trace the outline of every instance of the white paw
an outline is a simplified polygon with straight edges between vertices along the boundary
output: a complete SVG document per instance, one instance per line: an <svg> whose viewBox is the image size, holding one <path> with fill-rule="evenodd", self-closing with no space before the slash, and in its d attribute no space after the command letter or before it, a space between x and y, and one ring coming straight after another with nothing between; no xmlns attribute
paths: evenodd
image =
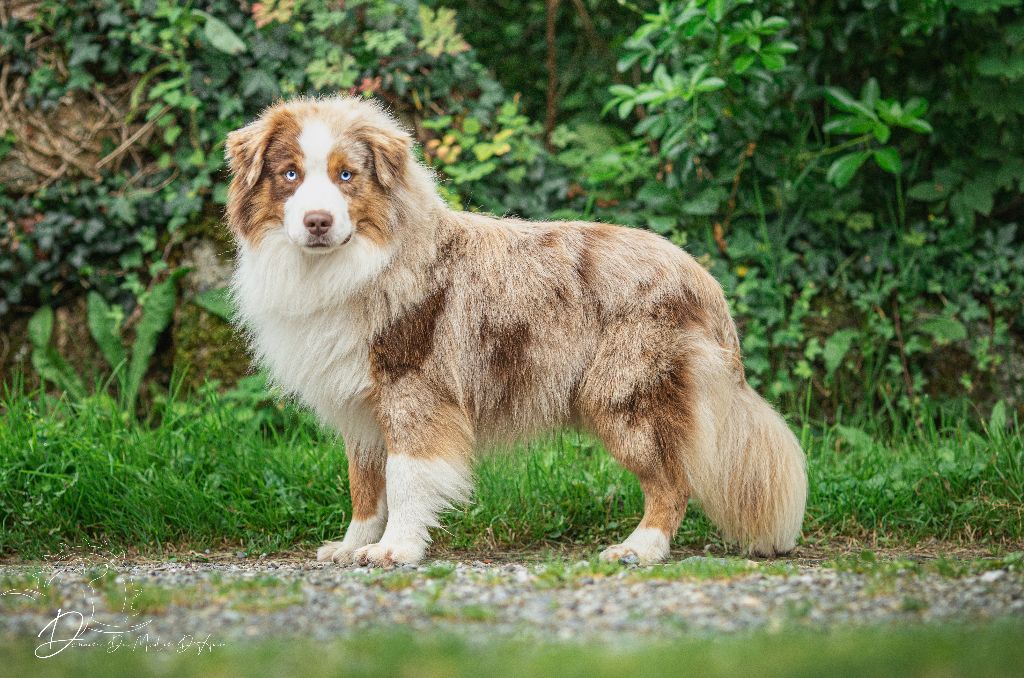
<svg viewBox="0 0 1024 678"><path fill-rule="evenodd" d="M333 562L343 564L350 564L353 562L352 557L355 547L343 541L337 542L333 542L329 541L324 543L317 551L316 557L318 562Z"/></svg>
<svg viewBox="0 0 1024 678"><path fill-rule="evenodd" d="M621 562L625 564L632 564L649 565L663 560L669 555L669 543L668 538L662 530L649 528L638 528L621 544L611 546L600 553L599 558L607 562Z"/></svg>
<svg viewBox="0 0 1024 678"><path fill-rule="evenodd" d="M623 544L619 544L604 549L599 555L600 560L607 562L618 562L624 564L640 564L640 558L633 549Z"/></svg>
<svg viewBox="0 0 1024 678"><path fill-rule="evenodd" d="M353 560L357 565L366 566L388 568L400 565L415 565L423 558L425 547L414 543L389 543L381 542L366 546L356 550L353 555Z"/></svg>

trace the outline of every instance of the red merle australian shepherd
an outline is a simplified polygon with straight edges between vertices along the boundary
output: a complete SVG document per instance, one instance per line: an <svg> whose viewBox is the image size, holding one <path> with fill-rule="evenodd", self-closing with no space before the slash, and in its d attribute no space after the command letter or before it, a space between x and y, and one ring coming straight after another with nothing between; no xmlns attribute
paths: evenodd
<svg viewBox="0 0 1024 678"><path fill-rule="evenodd" d="M602 551L602 559L653 563L664 559L690 499L695 498L725 537L753 554L772 555L791 551L800 532L806 497L805 459L798 442L780 416L746 383L736 329L720 286L691 256L657 235L638 229L583 222L534 222L453 211L438 197L431 173L413 158L410 135L375 104L355 97L282 102L227 138L227 156L233 175L227 213L238 246L233 292L255 356L275 380L344 437L354 514L342 540L323 544L318 560L381 566L416 563L424 556L440 512L471 495L474 452L571 426L596 434L610 454L637 476L645 497L644 518L625 540Z"/></svg>

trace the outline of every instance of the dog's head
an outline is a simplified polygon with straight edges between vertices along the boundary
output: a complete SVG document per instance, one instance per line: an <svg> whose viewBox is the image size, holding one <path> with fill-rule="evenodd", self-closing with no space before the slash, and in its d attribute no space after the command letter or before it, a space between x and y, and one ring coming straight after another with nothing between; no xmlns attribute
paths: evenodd
<svg viewBox="0 0 1024 678"><path fill-rule="evenodd" d="M251 124L227 135L226 155L233 177L229 191L227 211L229 224L235 235L255 247L269 234L279 229L295 247L311 254L331 252L361 237L382 248L390 241L393 225L389 196L405 180L413 162L410 150L411 137L377 106L365 100L341 97L321 100L302 99L273 106Z"/></svg>

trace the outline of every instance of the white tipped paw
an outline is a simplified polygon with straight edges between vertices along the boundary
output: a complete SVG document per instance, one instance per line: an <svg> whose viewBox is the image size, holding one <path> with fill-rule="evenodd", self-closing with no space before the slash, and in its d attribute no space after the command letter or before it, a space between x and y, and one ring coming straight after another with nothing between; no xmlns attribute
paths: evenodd
<svg viewBox="0 0 1024 678"><path fill-rule="evenodd" d="M343 564L352 564L352 555L355 549L350 545L343 542L329 542L324 543L317 551L316 557L318 562L333 562Z"/></svg>
<svg viewBox="0 0 1024 678"><path fill-rule="evenodd" d="M389 568L402 565L414 565L420 562L424 554L424 548L416 544L398 543L387 543L381 542L366 546L356 550L353 555L353 560L357 565L362 566Z"/></svg>
<svg viewBox="0 0 1024 678"><path fill-rule="evenodd" d="M621 544L611 546L600 553L599 558L606 562L620 562L626 564L650 565L662 561L669 555L669 542L665 533L661 529L643 528L638 528Z"/></svg>
<svg viewBox="0 0 1024 678"><path fill-rule="evenodd" d="M623 544L618 544L605 549L599 555L600 560L607 562L616 562L629 565L640 564L640 558L633 549Z"/></svg>

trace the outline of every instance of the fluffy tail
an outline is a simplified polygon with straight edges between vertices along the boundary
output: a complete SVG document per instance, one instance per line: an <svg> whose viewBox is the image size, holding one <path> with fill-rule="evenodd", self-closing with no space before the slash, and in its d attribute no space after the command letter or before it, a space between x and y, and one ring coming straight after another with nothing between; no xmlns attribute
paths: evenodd
<svg viewBox="0 0 1024 678"><path fill-rule="evenodd" d="M688 470L693 491L706 513L727 539L737 543L750 553L766 556L787 553L793 549L799 536L804 515L807 487L805 457L798 441L780 415L742 380L738 382L716 384L717 395L703 413L708 437L698 448Z"/></svg>

